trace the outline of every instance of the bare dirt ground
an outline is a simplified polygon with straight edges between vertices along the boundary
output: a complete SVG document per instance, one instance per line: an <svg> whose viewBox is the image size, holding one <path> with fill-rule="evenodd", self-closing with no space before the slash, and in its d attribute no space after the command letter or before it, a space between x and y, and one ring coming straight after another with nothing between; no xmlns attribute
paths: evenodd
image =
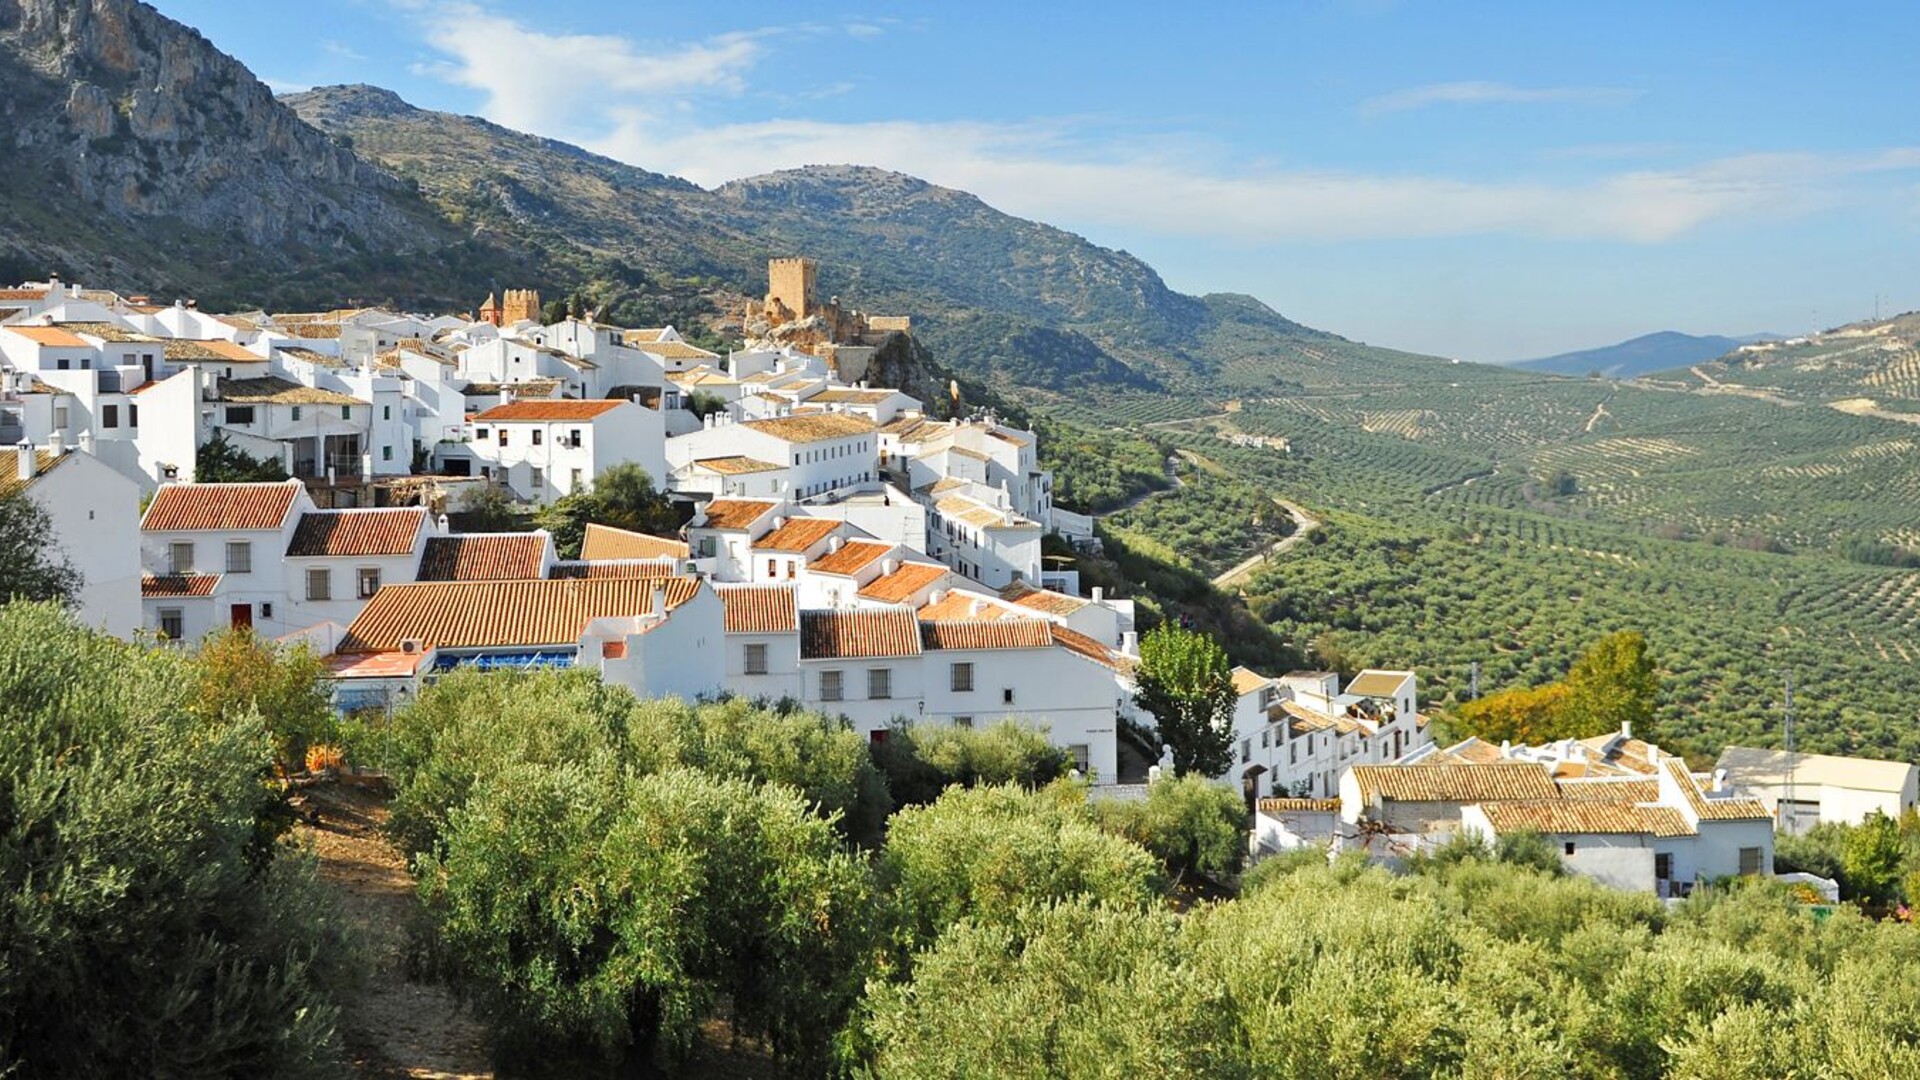
<svg viewBox="0 0 1920 1080"><path fill-rule="evenodd" d="M388 816L384 798L367 788L330 782L305 791L306 803L320 812L320 824L298 827L320 858L320 875L357 931L366 979L343 1005L341 1031L353 1075L372 1078L430 1078L446 1080L493 1077L484 1026L461 1007L447 990L430 982L410 980L407 973L408 930L420 909L403 859L380 832Z"/></svg>

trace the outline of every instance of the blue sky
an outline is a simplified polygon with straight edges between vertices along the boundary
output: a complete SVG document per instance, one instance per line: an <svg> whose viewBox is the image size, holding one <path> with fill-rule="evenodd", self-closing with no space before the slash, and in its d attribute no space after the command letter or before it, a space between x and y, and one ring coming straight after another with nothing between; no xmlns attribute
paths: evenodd
<svg viewBox="0 0 1920 1080"><path fill-rule="evenodd" d="M1200 6L977 2L961 5L632 4L603 0L553 0L543 5L437 0L157 0L162 11L195 27L279 89L353 81L387 86L419 106L474 114L707 184L801 163L852 162L901 169L1142 256L1179 290L1250 292L1293 319L1377 344L1494 361L1592 346L1659 329L1736 334L1810 329L1920 305L1920 69L1909 58L1917 20L1909 5L1860 3L1829 11L1802 4L1447 4L1365 0Z"/></svg>

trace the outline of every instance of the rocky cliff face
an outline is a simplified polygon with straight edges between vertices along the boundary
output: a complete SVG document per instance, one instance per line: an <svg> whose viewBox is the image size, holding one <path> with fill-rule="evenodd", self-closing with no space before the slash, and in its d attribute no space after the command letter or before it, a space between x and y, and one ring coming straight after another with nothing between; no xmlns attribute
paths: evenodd
<svg viewBox="0 0 1920 1080"><path fill-rule="evenodd" d="M183 226L204 243L235 242L260 250L270 263L316 252L404 249L435 237L435 218L408 186L303 122L244 67L192 30L133 0L0 0L0 114L9 166L0 177L14 205L13 248L64 251L59 225L103 218L93 226L69 224L69 233L127 225L164 250ZM77 249L65 261L81 272L101 268L101 259Z"/></svg>

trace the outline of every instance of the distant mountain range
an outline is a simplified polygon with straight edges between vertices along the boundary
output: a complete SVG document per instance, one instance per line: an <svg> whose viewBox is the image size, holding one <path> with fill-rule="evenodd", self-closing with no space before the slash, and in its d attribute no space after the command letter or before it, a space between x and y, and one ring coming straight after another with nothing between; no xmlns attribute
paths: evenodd
<svg viewBox="0 0 1920 1080"><path fill-rule="evenodd" d="M1763 334L1734 337L1711 335L1692 335L1675 331L1661 331L1640 336L1612 345L1512 363L1508 366L1524 370L1579 376L1597 373L1610 378L1628 378L1687 366L1725 355L1743 344L1778 339L1779 335Z"/></svg>

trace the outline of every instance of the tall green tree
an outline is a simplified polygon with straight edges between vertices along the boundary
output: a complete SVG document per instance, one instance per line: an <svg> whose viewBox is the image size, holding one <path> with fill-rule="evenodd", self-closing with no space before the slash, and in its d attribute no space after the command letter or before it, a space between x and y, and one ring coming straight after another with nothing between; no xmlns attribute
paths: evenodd
<svg viewBox="0 0 1920 1080"><path fill-rule="evenodd" d="M679 513L665 494L657 490L651 476L637 464L623 463L612 466L595 479L586 490L573 492L554 501L536 514L537 522L552 534L557 553L563 558L578 558L584 540L586 525L592 523L656 535L671 535L681 524Z"/></svg>
<svg viewBox="0 0 1920 1080"><path fill-rule="evenodd" d="M14 600L49 601L71 604L82 583L80 574L59 554L47 512L22 486L0 495L0 606Z"/></svg>
<svg viewBox="0 0 1920 1080"><path fill-rule="evenodd" d="M1840 850L1843 880L1853 898L1875 906L1888 904L1899 898L1905 853L1896 822L1876 810L1842 836Z"/></svg>
<svg viewBox="0 0 1920 1080"><path fill-rule="evenodd" d="M11 1076L149 1076L186 1077L331 1075L335 1010L331 991L346 922L317 892L309 859L281 845L260 849L256 827L273 742L252 710L206 716L197 706L202 684L193 655L129 643L83 629L53 605L19 603L0 609L0 822L0 1074Z"/></svg>
<svg viewBox="0 0 1920 1080"><path fill-rule="evenodd" d="M1565 681L1567 696L1561 708L1563 727L1581 735L1597 735L1615 731L1628 722L1643 734L1650 734L1658 700L1659 678L1644 636L1636 631L1623 631L1607 635L1590 646L1573 665Z"/></svg>
<svg viewBox="0 0 1920 1080"><path fill-rule="evenodd" d="M1236 701L1227 654L1212 637L1163 622L1140 641L1141 662L1137 679L1136 703L1155 717L1161 738L1172 749L1175 772L1220 777L1232 766L1232 716Z"/></svg>

